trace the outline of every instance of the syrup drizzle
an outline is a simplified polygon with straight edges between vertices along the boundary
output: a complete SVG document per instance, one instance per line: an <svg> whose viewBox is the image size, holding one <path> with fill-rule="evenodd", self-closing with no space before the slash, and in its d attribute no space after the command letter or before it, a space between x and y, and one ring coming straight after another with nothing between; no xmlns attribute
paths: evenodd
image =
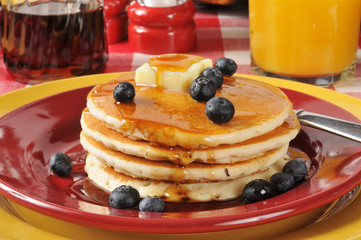
<svg viewBox="0 0 361 240"><path fill-rule="evenodd" d="M156 84L157 86L161 86L162 80L163 82L162 75L163 71L168 70L166 71L179 72L186 72L189 67L193 64L198 62L205 58L198 56L194 55L174 54L164 54L166 55L162 55L154 57L149 59L148 63L154 70L156 74Z"/></svg>
<svg viewBox="0 0 361 240"><path fill-rule="evenodd" d="M170 129L176 128L183 132L191 132L197 134L200 132L209 132L209 134L216 134L220 132L224 133L228 129L245 129L276 117L289 106L289 100L285 98L282 94L271 87L269 88L261 83L255 83L249 80L234 78L225 78L222 88L217 90L217 95L229 98L235 106L236 112L232 120L224 125L218 125L211 123L204 113L205 103L194 104L194 100L187 93L183 93L164 91L158 88L143 86L135 86L137 94L131 104L108 104L114 102L113 95L114 87L120 82L127 81L133 83L134 74L122 74L116 80L97 86L90 94L97 108L102 109L107 114L122 120L124 123L120 128L126 132L136 125L138 129L162 129L166 127ZM266 100L267 105L263 104ZM240 84L233 84L237 82Z"/></svg>
<svg viewBox="0 0 361 240"><path fill-rule="evenodd" d="M194 55L174 54L164 54L166 55L157 56L149 59L148 64L156 71L164 71L164 70L176 72L186 72L189 67L193 64L198 62L205 58L198 56Z"/></svg>

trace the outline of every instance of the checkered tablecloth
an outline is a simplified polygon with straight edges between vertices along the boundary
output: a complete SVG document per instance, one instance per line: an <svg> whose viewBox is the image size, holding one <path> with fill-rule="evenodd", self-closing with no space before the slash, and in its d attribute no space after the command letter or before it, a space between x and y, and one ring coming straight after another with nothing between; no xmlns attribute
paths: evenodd
<svg viewBox="0 0 361 240"><path fill-rule="evenodd" d="M197 35L197 47L190 53L210 58L214 61L219 58L224 56L234 59L238 65L238 73L255 75L255 73L251 71L250 66L249 35L248 7L246 3L235 6L227 6L197 5L197 11L195 16ZM130 51L127 41L109 45L109 59L106 72L117 72L134 70L149 59L151 55L136 53ZM347 82L343 82L331 87L337 91L345 93L361 98L361 49L359 49L355 77ZM26 85L16 82L7 72L0 55L0 95L18 89L26 87ZM360 40L359 48L361 44Z"/></svg>

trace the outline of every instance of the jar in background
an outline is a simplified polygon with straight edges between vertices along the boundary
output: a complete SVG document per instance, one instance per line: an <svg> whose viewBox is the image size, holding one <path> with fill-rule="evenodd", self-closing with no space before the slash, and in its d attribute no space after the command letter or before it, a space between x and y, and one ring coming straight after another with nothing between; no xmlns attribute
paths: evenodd
<svg viewBox="0 0 361 240"><path fill-rule="evenodd" d="M105 22L103 12L103 3L99 0L92 0L54 1L50 0L28 1L20 1L2 0L3 16L3 48L4 62L9 73L19 82L30 84L35 84L57 79L90 74L104 72L108 58L108 47Z"/></svg>

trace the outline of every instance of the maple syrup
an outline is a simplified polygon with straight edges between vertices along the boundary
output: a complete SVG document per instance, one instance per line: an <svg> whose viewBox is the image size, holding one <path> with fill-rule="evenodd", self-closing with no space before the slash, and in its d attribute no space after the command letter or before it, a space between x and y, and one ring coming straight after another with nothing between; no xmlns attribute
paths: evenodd
<svg viewBox="0 0 361 240"><path fill-rule="evenodd" d="M178 146L170 147L163 147L151 142L143 141L133 141L113 130L108 128L105 123L97 119L85 109L82 116L82 121L85 127L117 141L122 144L129 144L143 150L147 159L160 160L168 160L177 164L184 165L188 165L196 159L196 156L204 156L206 153L206 162L210 164L217 163L216 155L220 151L228 151L232 148L242 147L247 145L263 143L266 141L272 141L273 139L288 135L291 132L299 131L300 125L296 118L297 117L293 114L279 127L274 130L262 135L245 141L240 143L229 145L221 145L214 148L205 148L207 149L198 148L186 149Z"/></svg>
<svg viewBox="0 0 361 240"><path fill-rule="evenodd" d="M156 71L164 71L164 70L176 72L186 72L187 70L191 65L196 63L200 61L205 58L199 56L187 54L165 54L163 55L162 55L150 58L148 62L151 67Z"/></svg>
<svg viewBox="0 0 361 240"><path fill-rule="evenodd" d="M149 59L148 64L155 70L156 76L156 86L160 86L160 84L162 81L162 72L166 70L166 71L179 72L186 72L190 66L200 61L205 58L199 56L186 54L166 54L154 57L153 57Z"/></svg>
<svg viewBox="0 0 361 240"><path fill-rule="evenodd" d="M3 49L4 61L10 74L20 82L34 84L43 82L49 80L101 72L105 69L108 58L108 50L106 34L104 34L105 25L102 6L88 10L87 4L48 1L29 5L25 4L19 4L10 8L9 6L3 7Z"/></svg>
<svg viewBox="0 0 361 240"><path fill-rule="evenodd" d="M230 132L232 128L245 129L258 124L262 121L273 118L278 115L280 111L291 105L289 101L282 93L276 92L273 88L261 83L253 84L252 80L244 80L240 78L226 77L222 88L217 91L217 95L232 99L236 112L232 120L225 124L219 125L211 123L204 113L205 103L195 102L188 93L168 91L156 87L140 86L135 85L134 80L134 73L121 74L116 80L99 85L89 93L89 97L93 98L98 108L110 115L118 118L129 125L125 124L120 127L134 127L135 124L141 129L158 129L162 128L173 127L185 132L191 132L197 136L197 133L206 132L212 134ZM125 81L131 82L135 86L136 96L131 103L115 103L113 96L113 90L118 83Z"/></svg>

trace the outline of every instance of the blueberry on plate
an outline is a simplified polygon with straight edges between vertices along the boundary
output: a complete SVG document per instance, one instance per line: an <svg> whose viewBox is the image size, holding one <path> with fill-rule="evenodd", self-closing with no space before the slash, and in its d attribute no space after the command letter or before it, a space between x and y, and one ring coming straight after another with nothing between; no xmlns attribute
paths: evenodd
<svg viewBox="0 0 361 240"><path fill-rule="evenodd" d="M284 165L282 172L288 173L289 174L293 176L296 184L297 184L305 180L305 178L308 173L307 167L305 163L302 161L298 159L294 159L289 161Z"/></svg>
<svg viewBox="0 0 361 240"><path fill-rule="evenodd" d="M276 173L271 176L270 181L273 185L276 191L280 193L283 193L288 191L295 187L295 182L294 177L290 174L282 172L278 172L280 173Z"/></svg>
<svg viewBox="0 0 361 240"><path fill-rule="evenodd" d="M245 204L247 204L263 200L270 198L274 196L274 190L273 186L269 181L262 179L255 179L246 184L242 194L242 198L243 198Z"/></svg>
<svg viewBox="0 0 361 240"><path fill-rule="evenodd" d="M130 186L122 185L116 188L110 193L108 201L110 206L119 209L130 208L134 207L138 205L140 201L140 196L138 190Z"/></svg>
<svg viewBox="0 0 361 240"><path fill-rule="evenodd" d="M201 72L201 73L202 76L206 77L212 81L216 84L216 88L220 88L222 86L223 82L224 79L223 74L219 69L213 67L209 67L205 69Z"/></svg>
<svg viewBox="0 0 361 240"><path fill-rule="evenodd" d="M165 205L163 200L156 196L152 197L148 197L141 200L139 204L139 210L145 212L164 212L165 208Z"/></svg>
<svg viewBox="0 0 361 240"><path fill-rule="evenodd" d="M205 112L210 121L217 124L221 124L225 123L229 121L233 118L235 111L235 109L233 105L228 99L221 97L214 97L207 102Z"/></svg>
<svg viewBox="0 0 361 240"><path fill-rule="evenodd" d="M58 153L54 153L50 158L49 162L49 166L52 172L61 177L69 175L73 167L73 163L70 157L66 154L61 152L56 152Z"/></svg>
<svg viewBox="0 0 361 240"><path fill-rule="evenodd" d="M216 60L215 64L215 68L219 69L223 74L223 75L228 77L233 75L237 70L237 65L235 61L229 58L227 58L223 57Z"/></svg>
<svg viewBox="0 0 361 240"><path fill-rule="evenodd" d="M133 85L131 83L127 82L121 82L123 83L119 83L114 89L113 93L114 99L118 102L127 103L132 101L135 96L135 89Z"/></svg>
<svg viewBox="0 0 361 240"><path fill-rule="evenodd" d="M205 102L215 96L216 92L216 86L214 82L207 78L203 76L200 76L195 79L191 84L189 89L189 93L191 97L197 101L201 102Z"/></svg>

